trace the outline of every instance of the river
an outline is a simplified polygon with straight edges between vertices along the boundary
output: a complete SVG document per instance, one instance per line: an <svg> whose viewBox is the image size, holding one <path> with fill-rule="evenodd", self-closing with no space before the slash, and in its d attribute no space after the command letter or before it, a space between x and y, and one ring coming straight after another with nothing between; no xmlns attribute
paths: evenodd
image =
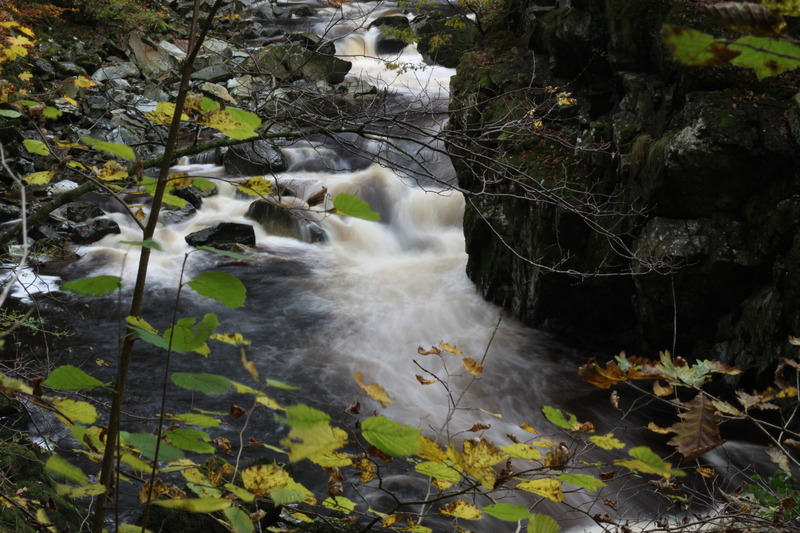
<svg viewBox="0 0 800 533"><path fill-rule="evenodd" d="M398 156L381 140L361 142L355 154L335 142L313 139L283 146L290 169L273 177L304 200L326 187L329 197L343 191L366 199L381 216L381 222L319 214L320 223L329 239L316 244L272 235L256 225L257 243L246 263L207 253L193 253L188 262L187 278L210 268L238 276L247 288L247 304L241 309L230 310L183 290L179 317L218 313L222 331L236 331L252 342L245 354L266 377L301 387L297 392L274 390L274 396L282 403L308 402L344 420L347 407L359 401L364 413L379 412L444 440L481 436L467 431L478 423L490 427L485 433L502 444L511 443L507 434L526 439L520 425L526 422L560 439L569 439L541 418L540 406L552 405L594 422L598 432L618 431L619 415L608 404L606 394L576 380L576 369L585 357L545 333L522 326L483 299L466 275L462 218L465 202L460 192L447 186L455 180L449 161L436 152L408 143L424 166ZM340 9L322 7L306 29L336 39L337 54L355 63L350 74L388 91L386 109L416 116L416 125L434 136L446 120L448 82L453 70L425 65L412 45L395 58L379 58L375 51L379 31L362 28L391 4L351 3ZM218 179L219 195L206 199L201 210L184 221L160 226L155 238L164 248L152 255L148 293L142 316L161 330L168 328L184 255L192 249L183 240L188 233L224 221L254 224L243 216L252 200L237 193L222 167L184 163L174 170ZM120 299L86 300L64 295L40 302L44 311L75 336L55 340L51 350L62 362L82 365L102 380L111 382L127 292ZM132 287L138 255L137 248L119 242L141 240L137 227L123 214L111 213L123 231L79 250L82 259L59 272L65 278L104 274L120 275L126 287ZM129 428L137 421L151 425L157 412L163 353L140 344L132 368L126 407ZM239 350L215 344L209 357L183 353L172 362L174 371L219 373L247 384L250 377L240 363ZM168 412L184 412L194 407L227 413L230 405L247 399L233 394L207 399L173 387L169 396ZM267 410L259 410L241 434L275 444L287 429ZM478 379L467 373L457 355L422 355L417 351L443 342L457 346L465 355L483 362L484 371ZM380 383L395 402L384 408L366 397L354 380L354 371L362 372L367 383ZM654 508L656 498L618 498L621 514ZM565 525L582 529L588 520L551 506L547 510L559 514ZM243 421L231 420L220 432L233 440L238 439ZM386 68L386 59L420 66L402 73ZM515 531L513 524L492 522L484 531ZM592 505L592 497L572 496L572 505ZM635 432L638 445L651 442L645 432ZM447 384L422 385L417 376ZM590 512L607 512L600 499Z"/></svg>

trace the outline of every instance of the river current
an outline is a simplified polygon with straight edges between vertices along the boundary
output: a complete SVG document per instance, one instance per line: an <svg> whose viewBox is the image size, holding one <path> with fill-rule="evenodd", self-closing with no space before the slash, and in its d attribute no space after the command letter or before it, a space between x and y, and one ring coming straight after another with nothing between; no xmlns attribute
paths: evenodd
<svg viewBox="0 0 800 533"><path fill-rule="evenodd" d="M219 314L222 331L238 332L253 343L245 352L263 376L301 387L298 392L273 391L279 402L310 402L341 418L347 407L359 401L364 412L378 412L423 429L429 435L464 439L482 435L467 431L478 423L490 427L487 434L501 444L510 444L508 434L526 440L520 425L527 422L543 432L558 436L558 430L543 420L539 408L549 404L592 421L600 434L619 430L619 414L609 407L606 394L578 381L575 372L584 356L543 333L520 325L483 299L465 273L466 258L462 225L464 197L451 187L455 174L446 156L408 144L424 162L428 180L410 163L390 167L391 148L378 140L360 143L358 154L346 151L337 143L318 139L283 146L290 168L272 177L296 193L298 206L325 186L329 198L342 191L364 198L382 216L379 222L322 214L331 200L314 208L328 239L320 244L271 235L243 216L253 199L237 193L222 167L183 163L174 170L217 179L219 194L206 199L196 214L181 222L161 225L155 237L164 250L153 252L143 317L162 330L169 326L184 255L191 250L183 238L191 232L225 221L255 225L257 243L246 263L203 252L191 254L186 279L211 268L238 276L247 288L247 306L232 311L184 290L181 296L179 316L199 316L210 311ZM388 109L414 112L421 129L435 135L445 123L451 69L425 65L412 45L393 58L376 54L378 29L365 30L366 24L394 5L353 2L340 9L321 7L305 29L335 40L337 55L354 63L349 78L359 78L387 92ZM56 340L51 352L62 362L83 365L103 381L112 381L118 336L127 306L124 290L122 299L83 300L64 295L40 302L48 312L61 314L59 326L76 332L73 337ZM132 287L138 256L137 248L120 242L141 240L139 230L121 213L111 213L123 231L77 251L83 258L60 273L65 279L100 274L120 275L126 287ZM143 344L137 348L126 402L129 423L150 422L157 411L163 354ZM240 363L239 349L215 345L209 358L186 353L173 360L173 371L219 373L245 383L250 377ZM224 412L242 396L201 397L173 387L169 397L169 412L184 412L194 407ZM275 444L286 429L271 413L261 412L251 419L243 435ZM467 356L484 363L483 375L474 380L456 355L422 355L417 351L443 342L456 346ZM366 397L354 380L354 371L362 372L367 383L380 383L395 402L384 408ZM637 511L654 505L654 499L618 498L620 510ZM588 522L579 515L547 507L580 531ZM499 522L484 527L485 531L515 531L515 525ZM234 421L222 432L236 440L243 423ZM401 72L386 67L387 60L418 66ZM448 385L422 385L417 377L442 379ZM570 495L572 505L589 505L591 499ZM635 431L636 444L649 444L646 432ZM591 514L606 512L601 499L594 503ZM381 155L381 162L370 162L370 153Z"/></svg>

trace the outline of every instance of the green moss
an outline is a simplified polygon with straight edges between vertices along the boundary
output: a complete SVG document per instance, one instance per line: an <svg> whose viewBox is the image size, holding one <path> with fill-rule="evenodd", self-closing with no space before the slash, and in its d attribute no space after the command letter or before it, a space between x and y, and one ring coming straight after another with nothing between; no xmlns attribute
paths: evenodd
<svg viewBox="0 0 800 533"><path fill-rule="evenodd" d="M652 142L652 137L648 134L645 133L637 137L633 142L631 146L631 151L629 157L629 170L631 176L635 176L641 167L646 161L648 153L648 149Z"/></svg>
<svg viewBox="0 0 800 533"><path fill-rule="evenodd" d="M643 169L643 172L648 175L656 175L662 171L666 153L666 149L668 145L678 132L674 130L669 130L657 140L649 144L647 151L647 155Z"/></svg>

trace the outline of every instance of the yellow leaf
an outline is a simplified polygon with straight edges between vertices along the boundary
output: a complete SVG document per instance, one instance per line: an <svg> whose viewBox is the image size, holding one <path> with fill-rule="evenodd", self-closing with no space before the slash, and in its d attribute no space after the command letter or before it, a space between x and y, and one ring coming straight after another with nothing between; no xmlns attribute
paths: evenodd
<svg viewBox="0 0 800 533"><path fill-rule="evenodd" d="M171 123L174 115L176 107L174 103L166 102L159 102L156 107L156 110L145 114L145 117L156 124L167 125ZM181 121L185 121L189 119L188 115L181 113Z"/></svg>
<svg viewBox="0 0 800 533"><path fill-rule="evenodd" d="M23 179L27 184L32 185L43 185L49 183L55 175L55 172L49 171L42 171L40 172L36 172L23 177Z"/></svg>
<svg viewBox="0 0 800 533"><path fill-rule="evenodd" d="M483 372L483 365L479 364L478 362L471 358L467 357L462 359L462 363L467 372L475 376L480 376Z"/></svg>
<svg viewBox="0 0 800 533"><path fill-rule="evenodd" d="M134 209L133 213L135 218L138 220L144 220L147 216L143 209L142 210L142 206L132 206Z"/></svg>
<svg viewBox="0 0 800 533"><path fill-rule="evenodd" d="M355 465L360 471L359 476L362 483L367 483L373 480L377 477L375 472L377 468L376 464L369 458L363 457L358 460Z"/></svg>
<svg viewBox="0 0 800 533"><path fill-rule="evenodd" d="M93 424L97 419L99 415L95 407L91 403L62 398L53 400L53 406L57 409L59 414L66 416L70 420L84 424Z"/></svg>
<svg viewBox="0 0 800 533"><path fill-rule="evenodd" d="M417 375L415 376L418 382L423 385L428 385L436 383L436 381L423 378L421 375Z"/></svg>
<svg viewBox="0 0 800 533"><path fill-rule="evenodd" d="M33 75L30 71L26 71L18 75L18 78L22 81L28 81L32 79Z"/></svg>
<svg viewBox="0 0 800 533"><path fill-rule="evenodd" d="M78 143L68 141L64 141L54 136L53 141L58 147L63 148L69 148L88 149L88 146Z"/></svg>
<svg viewBox="0 0 800 533"><path fill-rule="evenodd" d="M283 409L277 401L263 394L259 394L256 398L256 402L261 404L271 409L276 410L281 410Z"/></svg>
<svg viewBox="0 0 800 533"><path fill-rule="evenodd" d="M92 168L99 178L104 181L117 181L125 179L128 177L128 169L115 160L108 160L100 171L95 167Z"/></svg>
<svg viewBox="0 0 800 533"><path fill-rule="evenodd" d="M519 427L524 430L530 433L534 434L538 434L538 431L534 428L527 422L523 422Z"/></svg>
<svg viewBox="0 0 800 533"><path fill-rule="evenodd" d="M556 502L562 502L565 500L562 489L562 485L560 481L555 479L549 479L545 478L526 481L518 484L516 488L542 496Z"/></svg>
<svg viewBox="0 0 800 533"><path fill-rule="evenodd" d="M613 433L609 433L609 434L601 436L595 436L589 437L589 440L601 448L606 450L620 449L626 447L625 443L620 441L613 436Z"/></svg>
<svg viewBox="0 0 800 533"><path fill-rule="evenodd" d="M497 448L485 439L483 439L476 444L470 441L464 441L462 457L463 464L468 473L481 482L482 486L488 490L493 490L496 478L494 470L491 467L508 458L508 455Z"/></svg>
<svg viewBox="0 0 800 533"><path fill-rule="evenodd" d="M355 379L360 388L362 388L367 394L372 399L379 402L382 407L386 409L386 404L394 403L394 401L388 394L383 387L376 383L368 384L364 384L364 374L357 370L354 373Z"/></svg>
<svg viewBox="0 0 800 533"><path fill-rule="evenodd" d="M499 413L495 413L482 409L478 408L479 411L494 417L499 418L503 418L503 415Z"/></svg>
<svg viewBox="0 0 800 533"><path fill-rule="evenodd" d="M172 187L184 187L192 185L194 181L194 178L188 176L188 174L184 172L177 172L175 173L170 173L168 177L168 181L167 186Z"/></svg>
<svg viewBox="0 0 800 533"><path fill-rule="evenodd" d="M63 95L61 98L70 104L74 106L76 106L78 105L77 101L66 95Z"/></svg>
<svg viewBox="0 0 800 533"><path fill-rule="evenodd" d="M240 349L241 355L241 362L243 366L248 372L254 381L259 381L259 374L256 365L254 361L247 361L246 354L244 348Z"/></svg>
<svg viewBox="0 0 800 533"><path fill-rule="evenodd" d="M158 335L158 331L154 328L145 320L140 317L131 316L127 316L125 320L129 324L135 327L143 329L153 334Z"/></svg>
<svg viewBox="0 0 800 533"><path fill-rule="evenodd" d="M453 345L443 342L445 341L440 341L438 347L443 350L456 355L461 355L462 351L457 347Z"/></svg>
<svg viewBox="0 0 800 533"><path fill-rule="evenodd" d="M19 25L17 25L17 30L22 32L31 37L35 37L35 34L33 30L27 27Z"/></svg>
<svg viewBox="0 0 800 533"><path fill-rule="evenodd" d="M86 76L78 76L73 82L76 87L83 88L93 88L98 86L98 83L91 79Z"/></svg>
<svg viewBox="0 0 800 533"><path fill-rule="evenodd" d="M278 465L273 464L271 465L262 465L252 466L244 470L241 475L244 486L248 491L260 496L264 495L279 487L284 487L288 485L291 480L289 474Z"/></svg>
<svg viewBox="0 0 800 533"><path fill-rule="evenodd" d="M440 508L440 512L445 515L471 520L477 520L481 519L483 513L479 508L463 500L457 499Z"/></svg>
<svg viewBox="0 0 800 533"><path fill-rule="evenodd" d="M261 197L270 195L272 183L268 180L261 176L253 176L244 183L237 186L237 189L242 192L251 196L256 196Z"/></svg>
<svg viewBox="0 0 800 533"><path fill-rule="evenodd" d="M441 352L438 348L434 347L432 347L428 350L425 349L420 346L417 350L420 355L429 355L433 354L437 355L441 354Z"/></svg>
<svg viewBox="0 0 800 533"><path fill-rule="evenodd" d="M294 462L306 458L316 462L317 459L336 451L347 443L349 437L343 429L332 427L327 424L318 424L310 427L294 426L290 432L287 439L282 440L281 444L289 448L289 459Z"/></svg>
<svg viewBox="0 0 800 533"><path fill-rule="evenodd" d="M236 346L251 346L251 341L245 339L242 334L238 333L215 333L210 336L209 339L218 341L230 344Z"/></svg>
<svg viewBox="0 0 800 533"><path fill-rule="evenodd" d="M528 444L522 443L516 443L500 447L503 451L512 457L527 460L540 460L542 456L540 450Z"/></svg>
<svg viewBox="0 0 800 533"><path fill-rule="evenodd" d="M442 462L447 459L447 455L445 451L441 449L441 447L429 438L419 434L419 441L418 456L423 459L436 462Z"/></svg>
<svg viewBox="0 0 800 533"><path fill-rule="evenodd" d="M651 422L648 423L647 428L648 429L653 432L661 434L669 434L670 430L666 428L663 428L651 421Z"/></svg>
<svg viewBox="0 0 800 533"><path fill-rule="evenodd" d="M181 471L182 476L189 482L202 485L210 485L210 482L206 476L196 467L191 467L193 468L188 468Z"/></svg>
<svg viewBox="0 0 800 533"><path fill-rule="evenodd" d="M716 471L712 468L708 467L699 467L695 469L699 474L706 478L712 478L716 476L717 475Z"/></svg>
<svg viewBox="0 0 800 533"><path fill-rule="evenodd" d="M790 397L796 397L798 394L798 390L795 386L790 386L782 390L776 394L775 398L780 399Z"/></svg>

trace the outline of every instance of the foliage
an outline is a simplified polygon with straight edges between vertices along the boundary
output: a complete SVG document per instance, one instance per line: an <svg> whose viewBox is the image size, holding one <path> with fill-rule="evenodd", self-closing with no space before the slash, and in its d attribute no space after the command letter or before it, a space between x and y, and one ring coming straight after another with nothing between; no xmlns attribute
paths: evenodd
<svg viewBox="0 0 800 533"><path fill-rule="evenodd" d="M704 32L672 25L664 25L663 37L674 58L682 64L693 66L710 66L728 63L753 70L759 79L777 75L800 68L800 48L793 39L785 35L787 24L784 17L800 17L800 3L793 1L767 1L760 4L745 2L738 3L730 2L710 5L706 8L710 16L727 28L747 35L734 39L717 38Z"/></svg>

